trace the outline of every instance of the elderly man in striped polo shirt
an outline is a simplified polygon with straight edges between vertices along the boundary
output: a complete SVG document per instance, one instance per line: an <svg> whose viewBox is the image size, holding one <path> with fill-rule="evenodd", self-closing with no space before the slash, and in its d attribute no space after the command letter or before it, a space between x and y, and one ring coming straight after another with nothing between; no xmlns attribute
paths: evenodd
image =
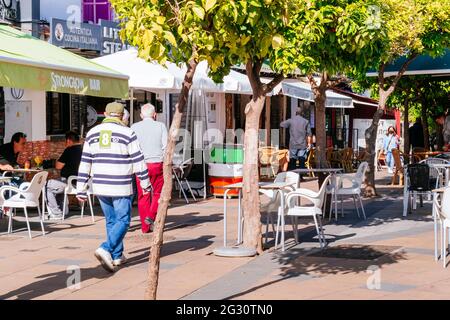
<svg viewBox="0 0 450 320"><path fill-rule="evenodd" d="M86 193L88 180L92 177L93 192L99 200L106 219L107 240L95 251L95 256L107 271L113 272L122 264L126 262L123 253L123 240L129 226L131 217L133 187L132 186L133 173L139 177L140 185L144 192L149 192L151 187L143 154L134 131L124 125L121 121L124 113L124 105L114 102L106 106L105 114L106 118L101 124L93 128L88 132L84 146L78 175L77 188L78 192L77 196L80 201L84 201L88 198Z"/></svg>

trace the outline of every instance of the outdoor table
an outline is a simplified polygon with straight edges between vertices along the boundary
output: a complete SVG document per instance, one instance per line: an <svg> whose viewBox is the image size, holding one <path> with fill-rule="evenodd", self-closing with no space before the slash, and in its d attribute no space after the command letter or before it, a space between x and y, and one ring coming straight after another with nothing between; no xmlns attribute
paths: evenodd
<svg viewBox="0 0 450 320"><path fill-rule="evenodd" d="M245 248L238 248L239 245L242 244L243 238L243 227L242 204L241 205L243 182L222 186L220 187L225 189L224 196L224 240L223 247L218 249L214 250L214 254L220 256L245 256L254 255L254 250L250 250ZM228 247L227 242L227 195L230 190L238 190L238 228L237 241L234 247ZM283 182L260 182L258 185L260 189L268 189L275 190L280 193L281 207L284 208L284 188L295 187L295 183ZM284 215L282 215L281 219L284 219ZM281 238L284 240L284 234ZM284 249L284 242L283 243L283 251Z"/></svg>

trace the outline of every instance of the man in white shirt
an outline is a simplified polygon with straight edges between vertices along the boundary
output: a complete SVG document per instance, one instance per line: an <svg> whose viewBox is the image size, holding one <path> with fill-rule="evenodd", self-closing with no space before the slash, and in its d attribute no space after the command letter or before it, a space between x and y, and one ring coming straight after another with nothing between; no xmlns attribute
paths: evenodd
<svg viewBox="0 0 450 320"><path fill-rule="evenodd" d="M141 121L132 125L131 129L135 132L144 155L144 160L147 166L150 180L152 187L152 194L144 194L137 177L138 201L138 208L142 225L142 233L152 232L158 208L159 200L164 181L163 176L163 160L164 154L167 144L167 138L168 134L165 125L161 122L156 121L156 114L155 107L150 104L146 104L141 107Z"/></svg>

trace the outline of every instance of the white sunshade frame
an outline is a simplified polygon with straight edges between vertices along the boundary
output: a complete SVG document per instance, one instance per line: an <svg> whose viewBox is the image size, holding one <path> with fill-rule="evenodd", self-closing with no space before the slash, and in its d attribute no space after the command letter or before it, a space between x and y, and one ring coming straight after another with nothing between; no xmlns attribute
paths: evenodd
<svg viewBox="0 0 450 320"><path fill-rule="evenodd" d="M283 94L290 97L308 101L314 102L315 96L311 89L310 85L306 83L298 81L296 82L286 82L286 81L282 83L282 90ZM326 108L354 108L353 99L349 97L336 93L330 90L326 90Z"/></svg>

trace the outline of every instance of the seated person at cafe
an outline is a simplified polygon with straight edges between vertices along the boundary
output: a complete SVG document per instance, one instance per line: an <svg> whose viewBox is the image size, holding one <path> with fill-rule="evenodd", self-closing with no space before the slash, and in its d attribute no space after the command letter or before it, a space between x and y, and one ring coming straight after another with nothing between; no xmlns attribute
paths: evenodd
<svg viewBox="0 0 450 320"><path fill-rule="evenodd" d="M17 160L21 151L23 151L27 141L26 138L27 136L21 132L16 132L12 137L10 143L7 143L0 146L0 162L3 164L8 164L12 166L18 166Z"/></svg>
<svg viewBox="0 0 450 320"><path fill-rule="evenodd" d="M46 189L47 200L47 204L50 216L50 218L55 219L62 218L62 207L64 191L67 185L67 179L71 176L77 176L82 154L82 147L80 143L80 138L78 134L72 131L66 132L65 138L66 148L55 164L55 169L61 170L59 179L52 179L48 181ZM66 212L68 211L66 206Z"/></svg>
<svg viewBox="0 0 450 320"><path fill-rule="evenodd" d="M20 153L24 150L27 140L26 141L27 136L22 132L17 132L11 137L11 142L4 144L0 146L0 170L5 171L14 169L12 168L18 165L17 160ZM11 185L19 187L22 181L19 177L14 177L11 181Z"/></svg>

